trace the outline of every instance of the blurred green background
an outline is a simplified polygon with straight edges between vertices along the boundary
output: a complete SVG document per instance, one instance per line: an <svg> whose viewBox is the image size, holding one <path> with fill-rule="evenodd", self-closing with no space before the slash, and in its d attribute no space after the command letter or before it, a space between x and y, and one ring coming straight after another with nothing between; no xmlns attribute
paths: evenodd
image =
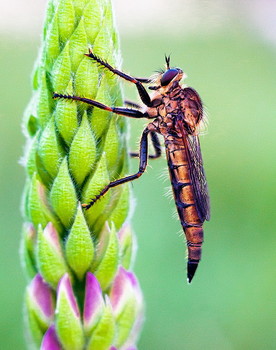
<svg viewBox="0 0 276 350"><path fill-rule="evenodd" d="M242 26L234 26L207 34L194 33L184 37L178 30L174 33L128 35L122 31L121 39L124 70L138 76L148 76L164 64L164 54L172 53L172 65L181 67L188 75L187 84L197 89L203 100L209 115L208 133L200 138L211 198L211 221L205 225L205 241L203 249L203 259L191 286L186 284L185 247L180 225L174 214L174 203L164 195L169 184L165 158L151 161L146 174L132 185L136 200L136 207L133 223L137 235L139 247L135 266L146 300L146 320L139 344L139 350L264 349L276 349L276 234L274 218L276 214L276 115L275 111L276 89L275 48L264 41L259 34ZM1 54L0 164L1 188L1 280L0 349L24 349L22 302L25 284L24 275L20 265L19 250L21 219L19 208L24 181L24 172L18 162L23 153L24 138L20 126L22 113L31 95L30 75L39 44L39 32L35 40L25 36L1 36L0 50ZM136 148L144 122L131 120L132 130L130 144L132 149ZM138 100L135 88L126 84L125 95L130 99ZM137 168L137 160L130 160L133 173Z"/></svg>

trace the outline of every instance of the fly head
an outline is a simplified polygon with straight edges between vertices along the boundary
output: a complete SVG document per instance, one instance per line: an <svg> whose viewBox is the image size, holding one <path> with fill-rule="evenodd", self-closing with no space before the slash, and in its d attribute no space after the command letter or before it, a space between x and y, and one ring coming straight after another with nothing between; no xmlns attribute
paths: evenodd
<svg viewBox="0 0 276 350"><path fill-rule="evenodd" d="M160 85L163 87L169 85L174 79L174 81L176 80L180 81L182 77L183 73L181 69L175 68L170 68L166 70L167 71L163 73L161 78L160 81ZM179 79L176 79L177 78Z"/></svg>
<svg viewBox="0 0 276 350"><path fill-rule="evenodd" d="M165 71L161 71L156 80L156 85L154 86L150 86L149 89L154 90L160 90L161 93L164 94L170 90L174 82L174 84L178 85L179 81L184 77L185 78L186 76L180 68L171 68L170 65L170 56L165 56L166 65L166 69Z"/></svg>

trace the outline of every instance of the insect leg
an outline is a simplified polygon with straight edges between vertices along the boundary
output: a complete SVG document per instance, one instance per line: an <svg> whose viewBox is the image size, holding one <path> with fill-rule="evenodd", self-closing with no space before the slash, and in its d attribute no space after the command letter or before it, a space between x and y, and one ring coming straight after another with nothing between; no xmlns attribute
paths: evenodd
<svg viewBox="0 0 276 350"><path fill-rule="evenodd" d="M155 153L154 155L149 155L148 158L153 159L159 158L161 155L161 147L160 142L156 133L157 132L150 132L150 134L151 138ZM124 102L125 104L137 109L141 109L142 107L134 102L126 100ZM132 152L128 154L130 155L130 156L135 158L139 157L139 153L135 152Z"/></svg>
<svg viewBox="0 0 276 350"><path fill-rule="evenodd" d="M148 141L147 137L149 132L148 128L147 128L143 131L140 143L140 153L139 155L140 159L139 168L138 172L134 174L114 181L109 183L98 195L87 204L82 204L82 205L85 209L89 209L95 202L107 192L110 188L115 187L124 183L132 181L139 178L144 172L147 166L148 150Z"/></svg>
<svg viewBox="0 0 276 350"><path fill-rule="evenodd" d="M83 102L98 108L115 113L121 115L134 118L148 118L148 114L146 112L144 113L138 110L119 107L110 107L103 104L97 101L86 98L81 97L72 95L66 95L55 93L54 92L53 97L54 99L59 98L68 99Z"/></svg>
<svg viewBox="0 0 276 350"><path fill-rule="evenodd" d="M149 155L148 158L153 159L159 158L161 155L161 147L160 142L159 140L156 132L152 131L150 134L151 138L155 153L154 155ZM139 157L139 153L133 152L131 152L130 155L132 157Z"/></svg>
<svg viewBox="0 0 276 350"><path fill-rule="evenodd" d="M152 80L148 78L141 78L135 77L135 79L142 83L148 84L148 83L152 82Z"/></svg>
<svg viewBox="0 0 276 350"><path fill-rule="evenodd" d="M93 54L94 53L90 50L89 49L89 54L84 54L87 56L91 58L97 62L97 63L106 68L113 73L117 75L126 80L135 84L141 99L146 106L150 107L151 105L151 101L150 97L148 93L142 84L142 83L149 82L149 79L140 78L136 78L128 75L114 68L106 62L97 56Z"/></svg>
<svg viewBox="0 0 276 350"><path fill-rule="evenodd" d="M139 109L140 109L142 108L143 107L138 104L132 101L126 100L125 99L124 104L132 108Z"/></svg>

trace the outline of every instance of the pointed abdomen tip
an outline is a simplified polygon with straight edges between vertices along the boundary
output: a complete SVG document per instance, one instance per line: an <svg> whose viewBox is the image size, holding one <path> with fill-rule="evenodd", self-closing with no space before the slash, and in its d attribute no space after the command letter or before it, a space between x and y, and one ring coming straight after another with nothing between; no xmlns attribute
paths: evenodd
<svg viewBox="0 0 276 350"><path fill-rule="evenodd" d="M188 261L187 266L187 280L189 284L191 283L197 269L199 261Z"/></svg>

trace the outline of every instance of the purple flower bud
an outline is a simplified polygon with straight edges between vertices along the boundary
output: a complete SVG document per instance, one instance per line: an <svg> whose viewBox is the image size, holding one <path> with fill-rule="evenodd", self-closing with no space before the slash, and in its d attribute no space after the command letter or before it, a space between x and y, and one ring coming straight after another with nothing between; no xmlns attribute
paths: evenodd
<svg viewBox="0 0 276 350"><path fill-rule="evenodd" d="M104 310L104 301L102 295L102 291L99 283L96 278L92 273L88 272L86 275L85 297L84 306L83 319L84 327L86 334L90 333L97 324Z"/></svg>
<svg viewBox="0 0 276 350"><path fill-rule="evenodd" d="M134 274L126 270L122 267L120 267L118 273L115 278L110 294L110 299L115 315L119 315L124 307L126 302L135 295L136 302L140 307L142 304L142 296L139 284Z"/></svg>
<svg viewBox="0 0 276 350"><path fill-rule="evenodd" d="M123 226L118 233L118 235L120 243L123 243L125 240L127 236L128 238L131 228L130 224L126 224L124 225Z"/></svg>
<svg viewBox="0 0 276 350"><path fill-rule="evenodd" d="M61 298L65 296L72 310L76 317L80 318L80 315L78 307L73 291L70 280L69 275L66 273L60 280L57 290L57 305L59 305L59 302Z"/></svg>
<svg viewBox="0 0 276 350"><path fill-rule="evenodd" d="M78 307L71 284L70 279L68 274L65 274L60 280L57 290L56 322L55 323L56 327L56 331L60 342L63 348L68 349L82 349L84 344L84 340L83 329L80 318L80 315Z"/></svg>
<svg viewBox="0 0 276 350"><path fill-rule="evenodd" d="M118 325L116 342L115 345L120 348L126 349L136 342L143 320L143 309L142 294L137 280L134 274L126 270L122 267L120 267L110 292L110 299L116 321Z"/></svg>
<svg viewBox="0 0 276 350"><path fill-rule="evenodd" d="M47 331L44 336L42 342L40 350L62 350L62 347L59 342L57 336L54 326L53 324Z"/></svg>
<svg viewBox="0 0 276 350"><path fill-rule="evenodd" d="M34 311L38 319L42 325L48 326L52 322L54 315L54 302L52 293L51 289L47 283L43 279L41 275L37 274L32 281L28 288L28 295L27 293L28 303L29 307Z"/></svg>
<svg viewBox="0 0 276 350"><path fill-rule="evenodd" d="M27 239L28 246L27 246L29 250L31 250L33 249L33 245L35 241L36 235L36 231L32 223L27 222L27 223L24 224L24 229L25 235L26 241Z"/></svg>
<svg viewBox="0 0 276 350"><path fill-rule="evenodd" d="M122 350L137 350L136 346L132 346L134 345L130 346L124 347L126 346L119 348ZM108 350L116 350L118 349L114 346L113 346Z"/></svg>
<svg viewBox="0 0 276 350"><path fill-rule="evenodd" d="M22 262L29 276L33 278L36 275L37 271L35 266L34 265L35 257L36 235L36 231L32 223L25 223L23 227L23 237L21 245Z"/></svg>
<svg viewBox="0 0 276 350"><path fill-rule="evenodd" d="M45 228L44 231L44 235L45 237L51 244L57 252L59 252L61 256L62 254L62 252L59 240L59 236L57 231L52 223L53 222L49 222Z"/></svg>

